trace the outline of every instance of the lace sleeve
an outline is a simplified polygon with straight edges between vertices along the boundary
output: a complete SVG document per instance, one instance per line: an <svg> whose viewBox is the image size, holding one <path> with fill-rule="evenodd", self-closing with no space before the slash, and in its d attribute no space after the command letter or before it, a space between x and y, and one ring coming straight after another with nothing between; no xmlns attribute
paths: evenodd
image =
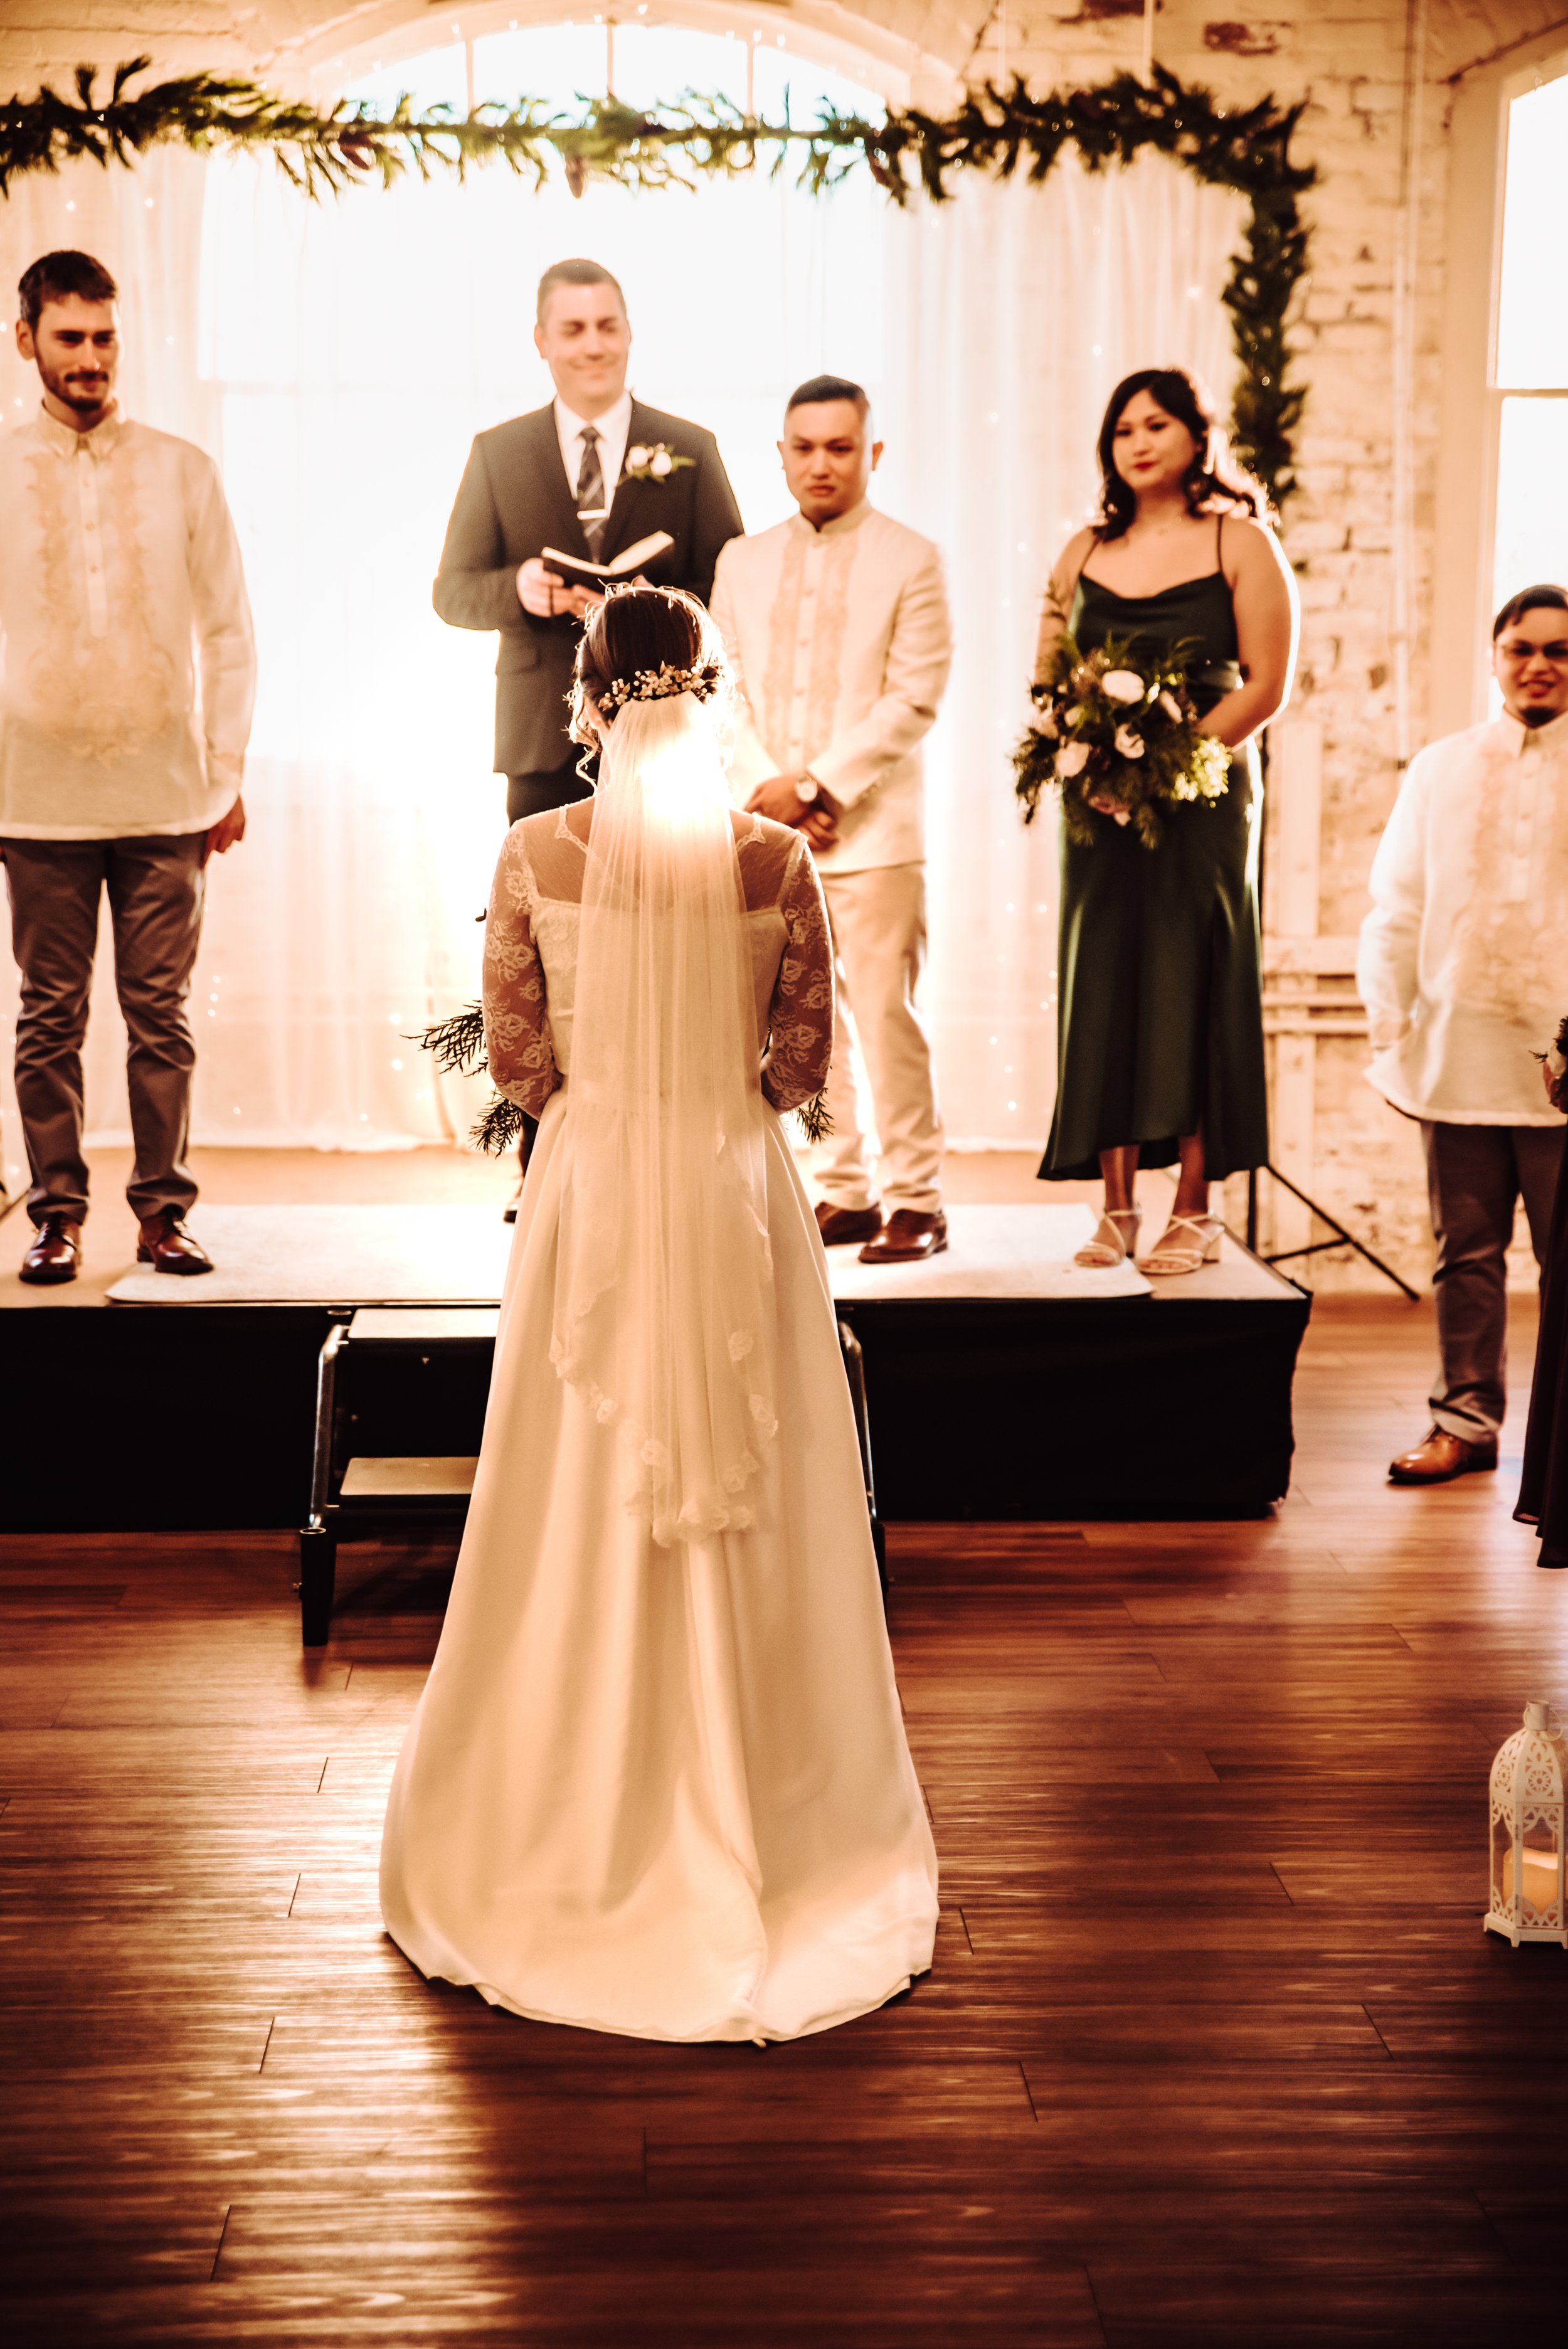
<svg viewBox="0 0 1568 2349"><path fill-rule="evenodd" d="M770 1007L770 1042L761 1081L764 1096L778 1112L786 1112L816 1096L825 1084L832 1052L834 1011L832 953L825 905L814 862L803 837L791 857L778 905L789 931Z"/></svg>
<svg viewBox="0 0 1568 2349"><path fill-rule="evenodd" d="M521 827L512 828L499 860L486 923L482 987L486 1049L491 1079L500 1093L534 1116L539 1115L560 1082L548 1025L544 974L533 936L534 885Z"/></svg>

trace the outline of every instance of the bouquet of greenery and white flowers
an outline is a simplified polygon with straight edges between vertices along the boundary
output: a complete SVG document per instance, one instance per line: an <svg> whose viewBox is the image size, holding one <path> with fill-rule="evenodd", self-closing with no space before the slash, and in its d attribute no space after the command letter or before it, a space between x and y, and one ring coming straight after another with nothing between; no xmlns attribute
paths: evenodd
<svg viewBox="0 0 1568 2349"><path fill-rule="evenodd" d="M1215 737L1202 732L1179 647L1161 664L1137 659L1127 645L1112 642L1082 655L1070 635L1059 639L1047 674L1032 687L1035 713L1014 755L1017 795L1030 822L1046 788L1060 790L1064 826L1070 839L1088 845L1096 836L1091 810L1134 827L1145 846L1154 847L1161 837L1160 806L1220 799L1228 790L1230 752Z"/></svg>

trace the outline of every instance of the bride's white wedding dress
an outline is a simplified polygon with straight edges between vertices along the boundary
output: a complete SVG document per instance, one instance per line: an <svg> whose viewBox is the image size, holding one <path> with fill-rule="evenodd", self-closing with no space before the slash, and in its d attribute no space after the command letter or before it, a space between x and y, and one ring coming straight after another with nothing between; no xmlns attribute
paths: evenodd
<svg viewBox="0 0 1568 2349"><path fill-rule="evenodd" d="M936 1857L903 1728L822 1246L777 1114L820 1090L831 1043L831 958L820 883L799 834L725 811L745 905L732 908L750 966L756 1019L738 1080L762 1097L753 1102L762 1299L726 1309L761 1315L759 1341L731 1336L689 1489L684 1538L656 1494L628 1499L627 1459L666 1461L658 1395L640 1395L633 1414L655 1431L636 1455L603 1392L662 1356L626 1354L628 1312L668 1315L668 1352L689 1366L683 1298L607 1297L583 1199L598 1177L587 1076L559 1087L573 1067L589 823L605 821L602 799L515 825L502 853L486 936L486 1019L492 1073L513 1100L542 1113L508 1269L481 1458L438 1651L397 1769L385 1827L380 1891L387 1930L418 1968L537 2019L671 2041L789 2039L873 2010L930 1965L936 1913ZM706 1245L745 1260L750 1242L716 1193ZM597 1357L572 1319L574 1259L605 1334ZM727 1448L723 1404L733 1388L756 1423Z"/></svg>

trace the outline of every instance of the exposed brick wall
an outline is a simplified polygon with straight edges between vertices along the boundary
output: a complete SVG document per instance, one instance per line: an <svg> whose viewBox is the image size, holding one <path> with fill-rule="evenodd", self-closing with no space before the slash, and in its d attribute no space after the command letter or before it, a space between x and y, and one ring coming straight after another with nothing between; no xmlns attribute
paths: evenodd
<svg viewBox="0 0 1568 2349"><path fill-rule="evenodd" d="M1402 231L1408 43L1414 26L1407 0L1334 0L1243 16L1205 0L1165 0L1156 24L1156 55L1175 71L1240 104L1267 94L1305 104L1297 151L1314 164L1312 273L1294 320L1297 373L1311 393L1298 449L1301 493L1289 513L1286 545L1300 569L1305 632L1296 708L1324 730L1319 932L1353 933L1367 908L1366 874L1399 780L1393 626L1395 270ZM1452 76L1568 21L1568 0L1440 0L1427 11L1416 193L1419 203L1414 336L1413 512L1408 727L1416 748L1425 737L1447 155ZM1314 1192L1411 1276L1425 1278L1431 1254L1418 1135L1365 1085L1365 1042L1343 1039L1317 1046ZM1006 17L1006 61L1037 85L1082 81L1139 60L1141 23L1021 0ZM1317 1285L1378 1285L1357 1263L1318 1258L1310 1276ZM1005 27L998 10L970 76L995 70Z"/></svg>
<svg viewBox="0 0 1568 2349"><path fill-rule="evenodd" d="M1299 450L1302 493L1289 519L1288 547L1302 569L1304 644L1298 709L1322 725L1325 749L1320 931L1348 933L1360 922L1370 854L1398 785L1393 552L1395 279L1400 233L1408 47L1413 18L1408 0L1269 0L1254 17L1214 0L1163 0L1156 29L1161 61L1239 103L1266 93L1305 104L1298 150L1317 166L1312 273L1295 319L1296 367L1311 389ZM0 0L0 88L28 87L87 57L108 64L144 47L167 65L285 72L303 43L331 29L346 44L388 20L385 0L359 8L304 0L259 0L246 9L206 0ZM1423 740L1448 128L1453 77L1568 19L1568 0L1433 0L1427 13L1418 179L1420 267L1415 315L1414 560L1409 711L1414 742ZM978 80L1006 65L1038 85L1090 82L1139 59L1143 32L1135 0L843 0L841 21L861 17ZM1413 1133L1361 1083L1364 1047L1352 1041L1318 1048L1315 1187L1416 1271L1427 1262L1424 1202Z"/></svg>

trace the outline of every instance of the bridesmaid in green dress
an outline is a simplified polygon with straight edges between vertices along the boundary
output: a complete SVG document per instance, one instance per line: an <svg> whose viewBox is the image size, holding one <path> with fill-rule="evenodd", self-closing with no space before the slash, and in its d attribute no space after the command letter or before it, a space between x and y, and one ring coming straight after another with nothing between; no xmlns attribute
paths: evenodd
<svg viewBox="0 0 1568 2349"><path fill-rule="evenodd" d="M1187 1273L1218 1256L1221 1225L1209 1212L1209 1183L1266 1159L1266 1112L1256 885L1261 795L1254 738L1287 700L1297 632L1294 580L1265 519L1263 496L1224 468L1219 435L1191 378L1178 368L1132 374L1113 392L1098 443L1103 482L1099 519L1067 544L1047 590L1040 638L1041 661L1066 627L1084 651L1113 638L1148 655L1187 645L1191 687L1206 730L1233 750L1226 796L1161 811L1162 840L1151 850L1106 809L1096 815L1091 845L1063 839L1059 942L1058 1094L1042 1179L1104 1178L1104 1206L1099 1230L1076 1260L1090 1267L1116 1264L1134 1248L1140 1213L1133 1195L1137 1167L1180 1165L1178 1192L1166 1234L1140 1268L1152 1275Z"/></svg>

